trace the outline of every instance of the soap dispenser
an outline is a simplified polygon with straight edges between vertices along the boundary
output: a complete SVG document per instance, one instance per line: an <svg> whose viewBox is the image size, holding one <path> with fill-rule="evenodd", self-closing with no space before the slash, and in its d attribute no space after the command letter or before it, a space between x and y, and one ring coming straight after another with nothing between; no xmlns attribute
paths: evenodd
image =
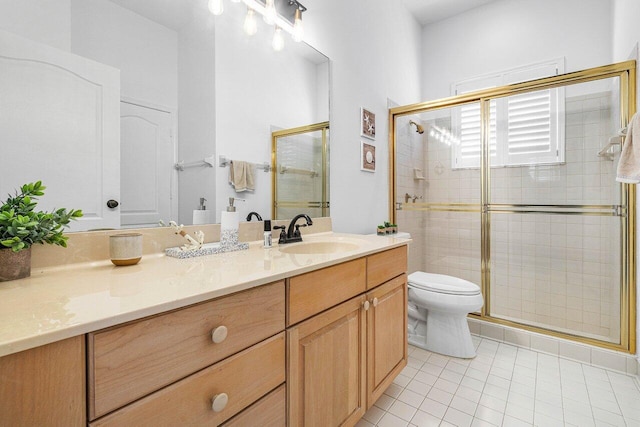
<svg viewBox="0 0 640 427"><path fill-rule="evenodd" d="M198 209L193 211L193 215L192 222L193 225L207 224L211 222L210 217L210 212L212 211L206 209L206 205L205 204L206 200L203 196L200 199L200 204Z"/></svg>
<svg viewBox="0 0 640 427"><path fill-rule="evenodd" d="M220 243L223 248L227 248L237 246L239 241L238 239L239 215L234 204L235 201L243 201L245 200L231 197L229 199L229 206L227 206L226 211L221 212L221 236Z"/></svg>

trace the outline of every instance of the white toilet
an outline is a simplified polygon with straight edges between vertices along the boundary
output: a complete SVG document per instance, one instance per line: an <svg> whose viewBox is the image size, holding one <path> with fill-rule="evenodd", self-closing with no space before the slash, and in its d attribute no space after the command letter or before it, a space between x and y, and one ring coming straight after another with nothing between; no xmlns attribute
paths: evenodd
<svg viewBox="0 0 640 427"><path fill-rule="evenodd" d="M472 358L476 355L467 322L467 314L478 310L483 306L484 302L479 286L468 281L451 276L421 272L416 272L408 275L408 339L409 343L427 350L445 355L463 358Z"/></svg>

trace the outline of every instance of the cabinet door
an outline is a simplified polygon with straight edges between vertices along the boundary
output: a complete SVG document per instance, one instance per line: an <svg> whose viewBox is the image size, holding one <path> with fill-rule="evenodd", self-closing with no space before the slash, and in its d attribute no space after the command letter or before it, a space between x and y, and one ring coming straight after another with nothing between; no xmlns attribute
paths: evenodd
<svg viewBox="0 0 640 427"><path fill-rule="evenodd" d="M361 308L364 301L364 296L358 296L308 320L288 330L288 384L287 388L289 405L289 426L353 426L365 413L365 348L366 344L364 312Z"/></svg>
<svg viewBox="0 0 640 427"><path fill-rule="evenodd" d="M407 361L407 289L406 274L403 274L365 294L371 306L367 312L367 410L376 401L393 380L406 365Z"/></svg>
<svg viewBox="0 0 640 427"><path fill-rule="evenodd" d="M53 425L69 427L85 425L85 353L84 336L78 336L0 358L0 427L27 426L42 426Z"/></svg>

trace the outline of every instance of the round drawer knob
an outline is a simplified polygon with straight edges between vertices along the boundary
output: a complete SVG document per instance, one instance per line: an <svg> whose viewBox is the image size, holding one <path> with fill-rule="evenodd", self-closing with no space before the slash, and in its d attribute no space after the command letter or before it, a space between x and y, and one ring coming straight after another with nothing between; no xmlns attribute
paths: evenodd
<svg viewBox="0 0 640 427"><path fill-rule="evenodd" d="M211 334L213 343L219 343L223 342L226 338L228 333L228 330L226 326L219 326L213 330Z"/></svg>
<svg viewBox="0 0 640 427"><path fill-rule="evenodd" d="M221 412L226 406L228 402L228 395L225 393L222 393L215 395L212 400L212 410L215 412Z"/></svg>
<svg viewBox="0 0 640 427"><path fill-rule="evenodd" d="M376 307L377 307L378 303L378 299L376 298L374 298L372 302L373 306Z"/></svg>
<svg viewBox="0 0 640 427"><path fill-rule="evenodd" d="M364 304L363 302L363 307L366 312L369 308L370 304L368 300L365 300Z"/></svg>

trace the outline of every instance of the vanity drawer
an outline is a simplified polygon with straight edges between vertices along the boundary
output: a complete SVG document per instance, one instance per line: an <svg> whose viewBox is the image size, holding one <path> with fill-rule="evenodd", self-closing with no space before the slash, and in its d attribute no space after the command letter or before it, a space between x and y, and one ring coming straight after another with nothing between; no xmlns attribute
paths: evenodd
<svg viewBox="0 0 640 427"><path fill-rule="evenodd" d="M366 290L366 261L363 257L355 260L311 272L290 278L287 287L288 305L288 326L295 324L324 310L334 306L359 294Z"/></svg>
<svg viewBox="0 0 640 427"><path fill-rule="evenodd" d="M285 334L283 332L242 352L186 378L90 424L91 427L104 426L147 426L173 425L218 426L253 403L285 381ZM224 393L228 396L227 404L217 413L212 408L212 401Z"/></svg>
<svg viewBox="0 0 640 427"><path fill-rule="evenodd" d="M222 427L252 427L256 426L265 427L286 427L286 386L283 384L275 390L271 392L230 420L222 425Z"/></svg>
<svg viewBox="0 0 640 427"><path fill-rule="evenodd" d="M88 335L89 379L89 415L92 420L198 371L283 330L285 321L285 305L284 282L281 281L182 309ZM227 328L227 338L218 343L213 343L212 331L223 332L223 326Z"/></svg>
<svg viewBox="0 0 640 427"><path fill-rule="evenodd" d="M407 270L407 246L406 245L375 254L367 257L367 291L406 272Z"/></svg>

